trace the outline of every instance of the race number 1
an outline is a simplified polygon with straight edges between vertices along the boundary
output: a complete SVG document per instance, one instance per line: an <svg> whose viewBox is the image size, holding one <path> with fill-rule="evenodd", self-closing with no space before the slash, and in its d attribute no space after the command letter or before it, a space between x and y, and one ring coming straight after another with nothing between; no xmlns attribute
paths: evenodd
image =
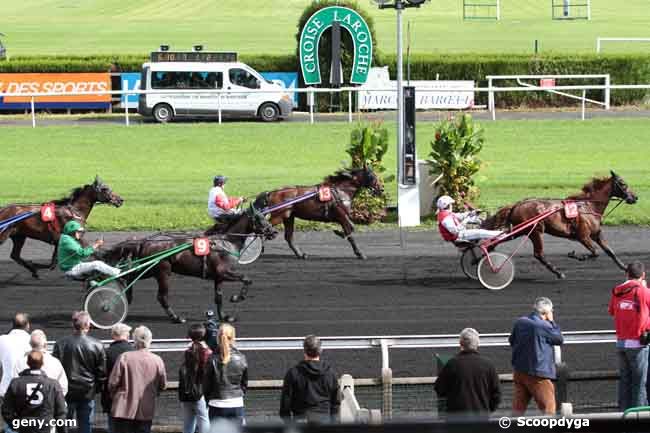
<svg viewBox="0 0 650 433"><path fill-rule="evenodd" d="M55 207L54 203L48 203L41 206L41 218L43 222L50 222L54 220L55 218Z"/></svg>
<svg viewBox="0 0 650 433"><path fill-rule="evenodd" d="M193 240L194 254L197 256L206 256L210 254L210 240L207 238L201 237L203 238L196 238Z"/></svg>

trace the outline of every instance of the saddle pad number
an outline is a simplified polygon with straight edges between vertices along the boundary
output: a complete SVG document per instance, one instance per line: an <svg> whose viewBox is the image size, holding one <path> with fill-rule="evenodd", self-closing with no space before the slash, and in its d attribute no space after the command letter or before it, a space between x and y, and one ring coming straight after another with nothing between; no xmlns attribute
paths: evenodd
<svg viewBox="0 0 650 433"><path fill-rule="evenodd" d="M571 219L578 217L578 206L576 202L570 201L566 201L568 202L564 202L564 210L566 218Z"/></svg>
<svg viewBox="0 0 650 433"><path fill-rule="evenodd" d="M41 218L43 222L50 222L54 221L55 217L55 205L52 203L48 203L41 206L40 215L41 213Z"/></svg>
<svg viewBox="0 0 650 433"><path fill-rule="evenodd" d="M332 200L332 195L330 187L324 186L319 188L319 200L322 202L327 202L331 200Z"/></svg>
<svg viewBox="0 0 650 433"><path fill-rule="evenodd" d="M201 237L203 238L196 238L193 240L194 254L197 256L206 256L210 254L210 239Z"/></svg>

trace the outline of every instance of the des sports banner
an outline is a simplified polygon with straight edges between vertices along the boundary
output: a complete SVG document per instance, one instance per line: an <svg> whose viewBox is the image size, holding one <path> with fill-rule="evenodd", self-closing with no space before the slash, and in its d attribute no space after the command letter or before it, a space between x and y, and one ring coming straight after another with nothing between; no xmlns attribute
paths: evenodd
<svg viewBox="0 0 650 433"><path fill-rule="evenodd" d="M68 73L50 74L30 73L28 74L0 74L0 92L26 94L32 93L89 92L111 91L110 73ZM107 108L110 104L111 94L97 95L90 95L44 96L35 97L35 108ZM0 109L22 109L30 107L31 96L0 96Z"/></svg>

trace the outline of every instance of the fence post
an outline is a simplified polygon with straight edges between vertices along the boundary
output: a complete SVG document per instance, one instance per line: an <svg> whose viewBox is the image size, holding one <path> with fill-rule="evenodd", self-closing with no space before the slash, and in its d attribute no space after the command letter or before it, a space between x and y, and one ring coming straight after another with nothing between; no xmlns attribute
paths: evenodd
<svg viewBox="0 0 650 433"><path fill-rule="evenodd" d="M31 109L32 123L32 127L35 128L36 126L35 111L34 96L31 96Z"/></svg>
<svg viewBox="0 0 650 433"><path fill-rule="evenodd" d="M314 93L312 89L308 94L308 102L310 109L310 124L314 124Z"/></svg>
<svg viewBox="0 0 650 433"><path fill-rule="evenodd" d="M129 103L128 98L129 94L127 93L124 94L125 98L125 122L126 126L128 126L130 125L129 120Z"/></svg>
<svg viewBox="0 0 650 433"><path fill-rule="evenodd" d="M586 99L586 90L583 89L582 94L582 110L581 117L584 122L585 119Z"/></svg>
<svg viewBox="0 0 650 433"><path fill-rule="evenodd" d="M601 50L601 38L599 37L597 37L597 46L596 48L597 54L600 54Z"/></svg>
<svg viewBox="0 0 650 433"><path fill-rule="evenodd" d="M495 97L494 92L492 89L492 78L489 78L488 81L488 107L492 115L492 119L494 122L495 118Z"/></svg>
<svg viewBox="0 0 650 433"><path fill-rule="evenodd" d="M218 123L221 124L222 122L222 112L221 101L222 95L221 90L218 95Z"/></svg>
<svg viewBox="0 0 650 433"><path fill-rule="evenodd" d="M352 95L353 95L351 90L349 90L348 93L348 110L349 114L348 119L349 123L352 123L352 105L353 107L352 100Z"/></svg>
<svg viewBox="0 0 650 433"><path fill-rule="evenodd" d="M392 370L389 368L382 368L382 398L383 404L382 410L384 419L392 419L392 408L393 392L392 387L393 379Z"/></svg>
<svg viewBox="0 0 650 433"><path fill-rule="evenodd" d="M561 350L561 346L554 346L555 361L557 374L556 400L558 409L562 407L562 403L568 402L568 392L569 370L568 365L562 361Z"/></svg>
<svg viewBox="0 0 650 433"><path fill-rule="evenodd" d="M610 74L607 74L605 78L605 87L606 85L605 94L605 108L606 110L610 110L611 97L611 78Z"/></svg>

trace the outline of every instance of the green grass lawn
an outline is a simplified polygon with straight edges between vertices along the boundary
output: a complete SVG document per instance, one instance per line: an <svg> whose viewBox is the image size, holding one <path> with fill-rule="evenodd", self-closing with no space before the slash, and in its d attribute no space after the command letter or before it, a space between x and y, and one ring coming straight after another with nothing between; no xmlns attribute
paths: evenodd
<svg viewBox="0 0 650 433"><path fill-rule="evenodd" d="M91 182L97 173L127 201L121 209L99 206L90 217L91 228L104 230L195 228L209 225L205 204L212 177L219 172L231 177L227 190L232 194L252 196L261 191L291 184L314 184L341 166L346 157L344 150L351 126L346 123L295 124L281 123L269 124L251 123L215 123L158 125L85 127L2 128L3 156L0 174L0 203L19 201L40 202L61 197L71 188ZM647 139L650 128L648 120L592 120L587 121L513 121L481 122L486 130L487 143L482 154L485 166L480 179L482 205L491 209L525 197L562 197L575 192L593 175L608 175L610 167L617 170L641 198L636 206L621 206L607 223L650 224L650 172L647 161ZM422 158L427 155L434 124L421 121L418 125L418 152ZM386 164L392 173L395 169L395 151L389 151ZM386 123L387 127L394 131L395 123ZM393 184L386 187L389 192L396 190ZM394 148L394 133L390 144Z"/></svg>
<svg viewBox="0 0 650 433"><path fill-rule="evenodd" d="M210 0L143 0L2 0L0 4L0 31L8 35L4 40L10 55L129 53L145 54L166 42L176 49L189 49L193 44L202 43L210 50L235 50L241 53L294 53L296 44L295 37L297 21L309 0L225 0L217 2ZM405 11L405 21L412 24L412 52L532 52L534 40L538 38L542 51L594 52L596 36L623 37L650 37L649 29L649 0L592 0L592 22L580 20L561 22L551 20L551 0L502 0L502 21L462 21L462 0L435 0L418 9ZM379 51L394 52L396 43L395 12L391 10L379 11L370 0L360 0L359 4L375 18ZM650 44L606 45L605 51L648 51Z"/></svg>

